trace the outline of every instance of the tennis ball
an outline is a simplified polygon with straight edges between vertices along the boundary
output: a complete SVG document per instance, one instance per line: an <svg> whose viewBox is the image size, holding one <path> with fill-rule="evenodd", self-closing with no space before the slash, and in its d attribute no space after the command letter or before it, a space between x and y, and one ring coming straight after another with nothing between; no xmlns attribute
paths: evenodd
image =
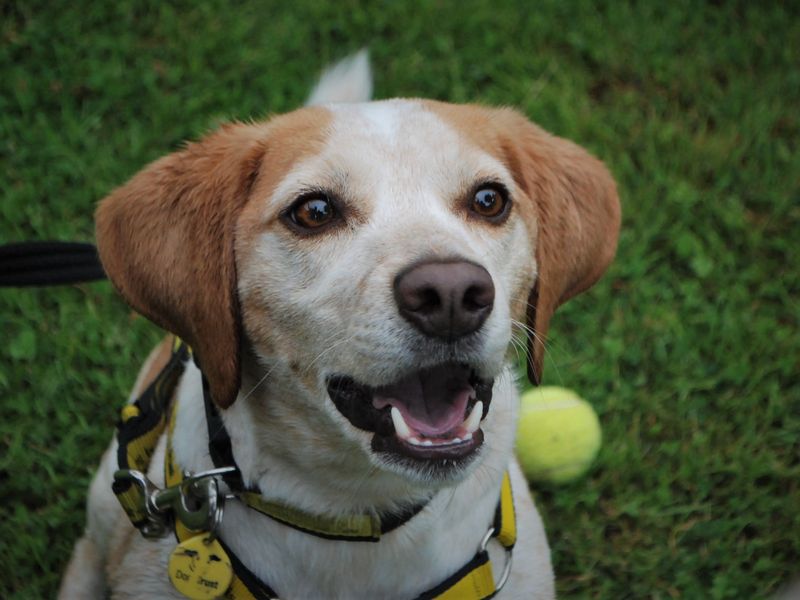
<svg viewBox="0 0 800 600"><path fill-rule="evenodd" d="M553 483L565 483L578 478L586 472L596 456L601 444L601 431L598 418L592 407L574 392L565 388L553 386L546 386L528 390L521 396L521 406L516 443L516 450L522 469L530 481Z"/></svg>

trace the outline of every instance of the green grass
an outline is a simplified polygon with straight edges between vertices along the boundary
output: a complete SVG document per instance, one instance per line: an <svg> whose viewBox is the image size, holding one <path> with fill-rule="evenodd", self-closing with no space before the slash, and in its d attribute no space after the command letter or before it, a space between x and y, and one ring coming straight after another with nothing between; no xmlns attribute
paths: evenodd
<svg viewBox="0 0 800 600"><path fill-rule="evenodd" d="M518 106L542 126L588 147L609 164L619 183L625 217L617 260L601 283L557 314L545 373L547 382L573 387L594 404L604 427L604 447L590 476L569 486L535 490L551 540L560 596L568 598L765 598L800 573L800 125L799 12L796 4L665 2L491 2L335 2L303 0L291 3L145 2L86 3L80 10L57 2L5 2L0 9L0 242L52 238L92 240L92 211L97 200L148 162L225 119L259 117L298 106L321 66L366 44L372 51L378 97L417 96ZM161 333L125 307L106 282L63 288L0 291L0 534L0 598L51 598L72 545L82 528L85 490L140 361Z"/></svg>

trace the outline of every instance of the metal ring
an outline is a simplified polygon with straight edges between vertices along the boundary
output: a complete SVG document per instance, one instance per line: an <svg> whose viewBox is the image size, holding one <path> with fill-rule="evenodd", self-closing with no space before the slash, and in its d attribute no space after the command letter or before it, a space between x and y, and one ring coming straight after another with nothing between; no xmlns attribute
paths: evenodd
<svg viewBox="0 0 800 600"><path fill-rule="evenodd" d="M499 592L506 584L510 576L513 554L512 548L503 547L505 551L506 557L504 568L499 580L495 585L495 593ZM479 546L479 552L483 552L487 550L488 544L493 537L496 531L494 527L490 527L482 539Z"/></svg>
<svg viewBox="0 0 800 600"><path fill-rule="evenodd" d="M222 467L199 472L197 473L192 473L184 472L184 483L189 482L194 482L209 477L214 477L227 474L235 471L236 467L231 466L227 467Z"/></svg>
<svg viewBox="0 0 800 600"><path fill-rule="evenodd" d="M221 524L223 516L225 500L225 495L220 493L216 480L214 480L215 493L212 501L210 498L209 511L212 511L208 534L206 541L207 544L216 539L218 529Z"/></svg>
<svg viewBox="0 0 800 600"><path fill-rule="evenodd" d="M496 585L495 593L499 592L504 586L507 582L510 575L512 564L513 555L511 548L505 548L506 556L506 561L504 569L501 575L500 579Z"/></svg>
<svg viewBox="0 0 800 600"><path fill-rule="evenodd" d="M490 527L487 532L482 539L479 546L479 551L485 551L487 547L490 540L495 532L495 527Z"/></svg>

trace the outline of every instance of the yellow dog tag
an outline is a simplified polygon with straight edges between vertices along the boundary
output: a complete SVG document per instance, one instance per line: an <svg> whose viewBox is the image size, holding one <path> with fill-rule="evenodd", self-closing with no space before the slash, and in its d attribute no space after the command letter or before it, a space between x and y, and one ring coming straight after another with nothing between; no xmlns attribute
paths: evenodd
<svg viewBox="0 0 800 600"><path fill-rule="evenodd" d="M207 541L208 533L202 533L180 543L171 554L168 565L168 571L170 579L175 588L185 596L193 600L207 600L221 597L226 592L232 581L233 571L230 560L223 548L216 540Z"/></svg>

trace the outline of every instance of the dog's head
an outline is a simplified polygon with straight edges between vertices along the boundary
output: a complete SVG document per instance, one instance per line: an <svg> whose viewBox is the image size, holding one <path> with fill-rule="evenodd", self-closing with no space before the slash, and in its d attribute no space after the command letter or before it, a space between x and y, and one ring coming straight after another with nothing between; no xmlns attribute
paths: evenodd
<svg viewBox="0 0 800 600"><path fill-rule="evenodd" d="M513 331L528 334L529 376L538 383L549 321L558 305L595 283L614 256L619 224L619 206L614 183L602 164L576 145L548 134L514 111L409 100L392 101L302 109L261 124L232 124L150 165L102 203L97 213L97 235L102 261L113 282L132 307L193 345L216 403L225 410L252 390L241 389L243 370L260 387L258 410L271 411L272 426L324 441L335 450L337 439L357 450L375 467L407 478L448 480L463 472L490 439L494 379L508 376L507 365L514 354Z"/></svg>

